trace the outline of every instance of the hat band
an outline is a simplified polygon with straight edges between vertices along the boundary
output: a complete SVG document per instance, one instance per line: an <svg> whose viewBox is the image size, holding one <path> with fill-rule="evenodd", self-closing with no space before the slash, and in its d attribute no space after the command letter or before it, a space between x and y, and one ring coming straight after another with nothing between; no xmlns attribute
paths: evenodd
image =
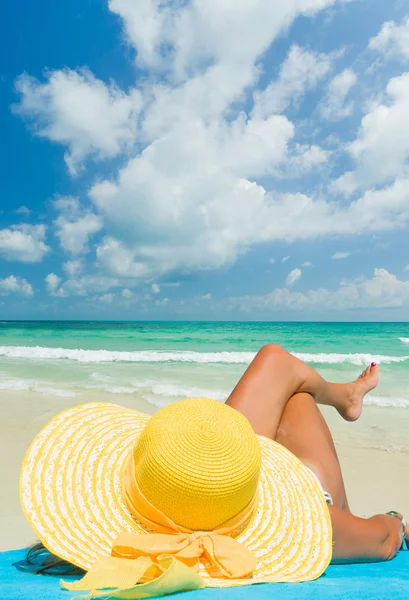
<svg viewBox="0 0 409 600"><path fill-rule="evenodd" d="M205 532L190 530L176 524L168 517L149 502L140 489L136 481L133 456L131 456L126 465L123 477L124 485L124 501L130 513L146 527L157 532L143 534L121 533L113 543L112 556L98 559L82 580L71 583L64 583L64 587L71 590L91 591L112 588L123 590L140 583L144 584L143 596L151 596L158 592L149 593L147 586L168 574L171 569L183 569L178 575L181 590L187 588L188 580L196 586L187 589L195 589L204 585L203 581L196 572L201 557L207 558L220 572L226 579L236 579L250 576L256 567L256 557L251 551L229 535L241 527L250 519L255 507L256 497L238 514L214 530ZM126 579L124 571L133 573ZM186 569L185 576L181 576Z"/></svg>
<svg viewBox="0 0 409 600"><path fill-rule="evenodd" d="M166 534L185 533L191 534L196 532L192 530L177 524L151 503L142 492L138 484L135 472L135 464L132 454L126 463L123 475L123 499L127 508L134 518L141 522L147 529ZM257 498L257 494L255 494L249 504L241 511L236 515L210 532L203 532L203 535L210 533L223 535L227 535L239 529L247 523L253 513Z"/></svg>

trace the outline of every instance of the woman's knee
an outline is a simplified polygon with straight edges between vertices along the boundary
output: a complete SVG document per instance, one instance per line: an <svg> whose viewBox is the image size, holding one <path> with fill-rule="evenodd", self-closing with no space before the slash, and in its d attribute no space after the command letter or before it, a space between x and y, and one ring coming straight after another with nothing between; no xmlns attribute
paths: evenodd
<svg viewBox="0 0 409 600"><path fill-rule="evenodd" d="M279 356L287 352L279 345L277 344L266 344L259 350L258 355L261 357L266 358L270 358Z"/></svg>

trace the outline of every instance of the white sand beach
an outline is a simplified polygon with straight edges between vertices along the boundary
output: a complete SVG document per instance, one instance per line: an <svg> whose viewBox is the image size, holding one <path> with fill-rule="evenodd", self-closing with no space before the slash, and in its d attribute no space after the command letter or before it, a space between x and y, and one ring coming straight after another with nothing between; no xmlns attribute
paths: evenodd
<svg viewBox="0 0 409 600"><path fill-rule="evenodd" d="M407 481L409 470L409 452L388 449L387 431L393 420L393 442L394 448L397 437L403 436L409 425L409 411L374 407L367 407L360 421L352 425L344 422L331 410L324 411L334 435L344 473L351 508L358 515L365 516L394 509L409 515L409 486ZM152 405L133 397L99 393L98 398L84 397L71 399L27 391L21 392L2 392L0 404L0 476L2 483L0 506L1 551L27 546L36 541L36 536L26 521L19 504L19 471L24 454L37 432L58 412L87 400L109 401L149 413L155 412ZM384 441L384 450L378 448L365 447L366 432L368 446L374 441L374 429Z"/></svg>

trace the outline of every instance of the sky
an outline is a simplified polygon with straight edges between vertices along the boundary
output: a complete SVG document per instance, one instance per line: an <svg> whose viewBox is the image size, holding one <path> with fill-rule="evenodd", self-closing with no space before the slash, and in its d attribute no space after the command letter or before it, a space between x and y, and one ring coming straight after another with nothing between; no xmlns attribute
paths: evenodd
<svg viewBox="0 0 409 600"><path fill-rule="evenodd" d="M72 0L64 3L42 0L41 5L25 0L4 5L0 28L0 319L149 319L393 321L409 320L409 9L404 0L160 0Z"/></svg>

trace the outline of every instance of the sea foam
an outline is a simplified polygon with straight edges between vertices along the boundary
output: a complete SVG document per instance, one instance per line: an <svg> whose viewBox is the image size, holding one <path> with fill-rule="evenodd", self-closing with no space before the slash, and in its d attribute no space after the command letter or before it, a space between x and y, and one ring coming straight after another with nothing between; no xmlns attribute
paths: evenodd
<svg viewBox="0 0 409 600"><path fill-rule="evenodd" d="M132 395L139 396L152 405L158 408L167 405L179 398L200 397L205 397L224 402L227 398L231 390L224 389L213 389L181 383L152 380L131 381L124 385L114 378L101 376L97 377L95 373L95 382L76 382L76 390L58 388L48 382L30 379L8 377L0 378L0 389L5 391L34 392L66 398L74 398L83 392L87 393L101 391L112 394L113 396ZM377 395L376 391L366 396L364 404L388 408L409 408L409 397Z"/></svg>
<svg viewBox="0 0 409 600"><path fill-rule="evenodd" d="M7 391L31 391L58 397L69 398L73 398L77 397L77 393L73 391L52 387L46 383L33 380L20 379L0 379L0 390Z"/></svg>
<svg viewBox="0 0 409 600"><path fill-rule="evenodd" d="M365 405L372 405L380 407L393 408L409 408L409 398L392 397L382 396L378 396L369 394L365 397L364 402Z"/></svg>
<svg viewBox="0 0 409 600"><path fill-rule="evenodd" d="M69 360L84 363L132 362L137 363L185 363L208 364L249 364L256 354L255 352L205 352L183 351L172 352L168 351L123 351L93 350L22 346L0 346L0 356L15 359L38 360L42 361L51 360ZM342 364L367 365L374 361L378 363L401 363L409 360L409 356L397 356L375 355L364 353L351 353L347 354L329 353L306 353L294 352L293 355L308 363L323 364Z"/></svg>

